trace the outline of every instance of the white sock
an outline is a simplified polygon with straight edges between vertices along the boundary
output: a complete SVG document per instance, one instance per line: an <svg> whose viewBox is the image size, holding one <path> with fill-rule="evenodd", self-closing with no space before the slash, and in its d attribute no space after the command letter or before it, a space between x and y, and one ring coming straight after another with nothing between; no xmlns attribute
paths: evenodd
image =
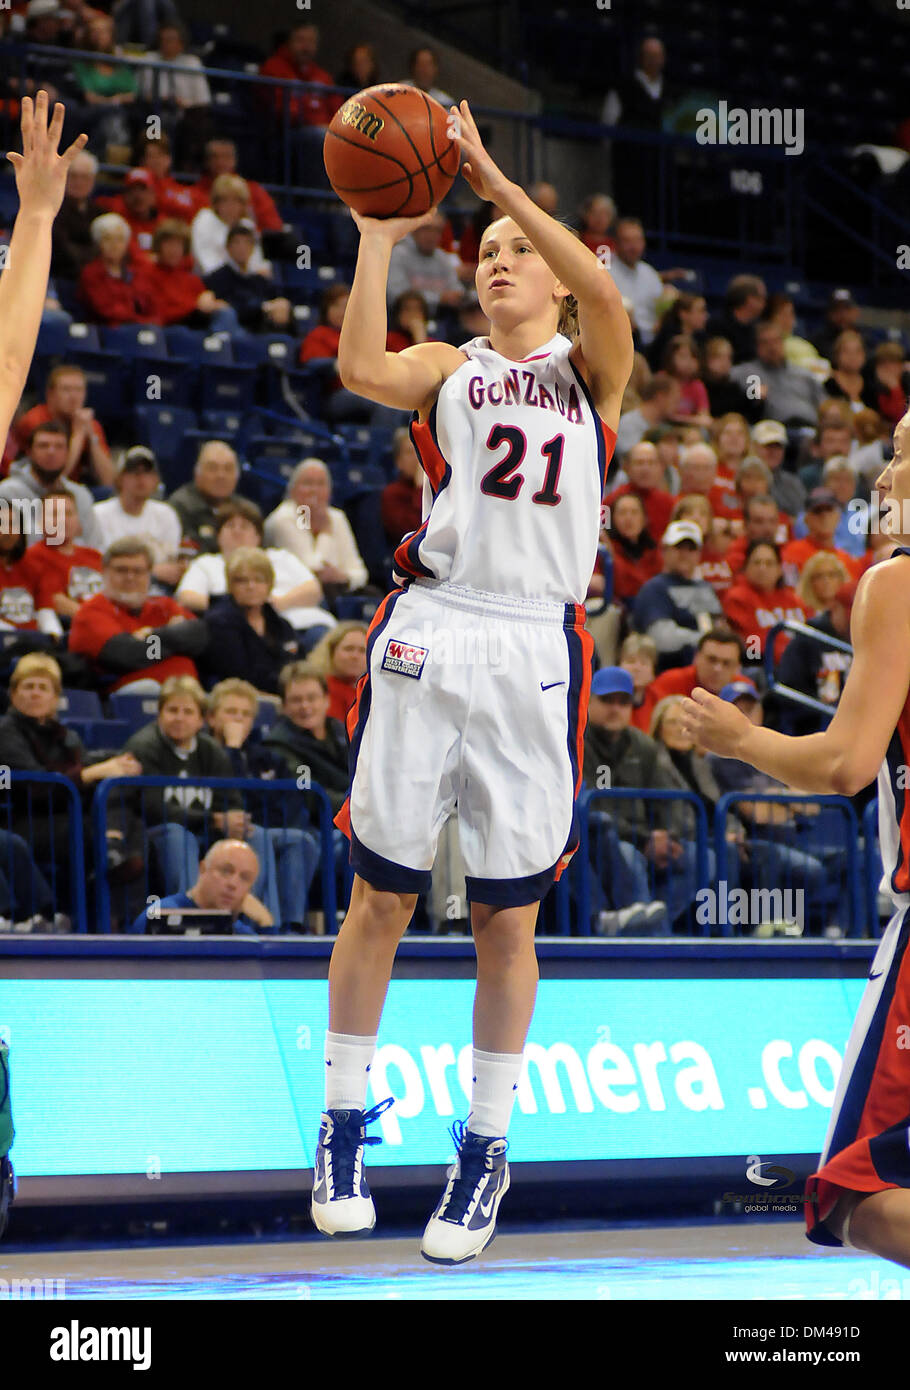
<svg viewBox="0 0 910 1390"><path fill-rule="evenodd" d="M472 1056L472 1098L467 1127L471 1132L486 1137L504 1137L508 1129L523 1061L523 1053L513 1054L491 1053L474 1048Z"/></svg>
<svg viewBox="0 0 910 1390"><path fill-rule="evenodd" d="M365 1106L369 1070L376 1048L377 1036L370 1037L337 1033L327 1030L325 1040L326 1109L363 1110Z"/></svg>

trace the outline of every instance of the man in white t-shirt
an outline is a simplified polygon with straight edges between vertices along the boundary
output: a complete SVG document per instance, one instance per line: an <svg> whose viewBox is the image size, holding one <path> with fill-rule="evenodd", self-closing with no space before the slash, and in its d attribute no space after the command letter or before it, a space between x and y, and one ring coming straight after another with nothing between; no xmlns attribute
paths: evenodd
<svg viewBox="0 0 910 1390"><path fill-rule="evenodd" d="M331 475L324 461L309 457L296 467L290 478L286 498L265 520L265 538L268 545L280 546L295 555L314 573L324 590L329 589L330 596L363 588L368 583L368 571L359 551L348 519L342 509L330 507Z"/></svg>
<svg viewBox="0 0 910 1390"><path fill-rule="evenodd" d="M238 547L260 548L263 544L263 521L259 509L251 502L241 497L224 503L216 512L217 553L199 555L191 563L183 576L175 596L178 602L195 612L205 612L211 600L227 594L226 561ZM286 550L270 548L265 551L274 569L275 579L269 602L298 631L313 626L334 626L336 621L328 611L317 606L322 598L322 588L316 576L302 561Z"/></svg>
<svg viewBox="0 0 910 1390"><path fill-rule="evenodd" d="M614 235L615 249L609 268L613 278L623 298L629 300L633 306L634 318L643 345L647 346L654 337L657 322L656 305L665 292L663 283L657 271L642 259L646 246L644 231L640 221L623 217L617 222Z"/></svg>
<svg viewBox="0 0 910 1390"><path fill-rule="evenodd" d="M170 588L178 584L186 566L178 557L181 540L180 520L173 508L164 502L152 499L161 482L157 461L153 452L145 446L137 445L126 451L116 466L114 485L117 493L115 497L95 503L92 512L97 531L97 548L104 552L116 541L126 537L138 537L148 544L154 556L153 578Z"/></svg>

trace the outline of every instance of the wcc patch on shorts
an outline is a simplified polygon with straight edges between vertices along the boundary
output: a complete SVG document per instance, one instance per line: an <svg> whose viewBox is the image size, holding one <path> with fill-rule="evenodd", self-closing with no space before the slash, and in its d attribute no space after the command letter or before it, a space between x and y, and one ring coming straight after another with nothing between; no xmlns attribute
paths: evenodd
<svg viewBox="0 0 910 1390"><path fill-rule="evenodd" d="M390 638L387 643L380 669L420 679L430 649L406 643L398 639Z"/></svg>

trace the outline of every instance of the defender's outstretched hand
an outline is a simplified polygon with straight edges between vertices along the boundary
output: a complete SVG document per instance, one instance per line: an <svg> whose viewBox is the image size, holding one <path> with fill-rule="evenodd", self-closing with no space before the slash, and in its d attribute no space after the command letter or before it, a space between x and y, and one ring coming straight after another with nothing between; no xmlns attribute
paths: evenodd
<svg viewBox="0 0 910 1390"><path fill-rule="evenodd" d="M10 152L7 157L14 167L21 212L48 212L54 217L62 204L68 170L73 158L87 145L88 135L80 134L63 154L58 153L65 111L61 103L56 103L50 123L48 123L48 94L42 88L33 99L28 96L22 97L21 108L22 153Z"/></svg>
<svg viewBox="0 0 910 1390"><path fill-rule="evenodd" d="M746 734L753 726L747 717L733 703L722 700L701 687L695 687L690 698L684 698L681 709L686 730L695 743L707 751L731 758L741 757L741 746Z"/></svg>

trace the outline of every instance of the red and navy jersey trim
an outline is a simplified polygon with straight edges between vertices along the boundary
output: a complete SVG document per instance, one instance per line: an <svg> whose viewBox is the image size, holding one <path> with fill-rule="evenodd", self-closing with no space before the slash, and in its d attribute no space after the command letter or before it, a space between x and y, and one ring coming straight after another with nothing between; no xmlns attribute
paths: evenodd
<svg viewBox="0 0 910 1390"><path fill-rule="evenodd" d="M434 500L448 484L452 475L451 465L445 458L440 447L437 432L437 410L439 398L437 394L427 421L420 423L415 412L409 424L409 433L416 452L430 484ZM395 550L393 557L393 573L413 578L421 576L433 578L435 573L420 559L419 551L429 523L429 514L419 528L404 539Z"/></svg>
<svg viewBox="0 0 910 1390"><path fill-rule="evenodd" d="M615 449L617 435L598 413L589 386L571 359L567 359L590 409L595 425L598 466L601 496L604 491L607 471Z"/></svg>

